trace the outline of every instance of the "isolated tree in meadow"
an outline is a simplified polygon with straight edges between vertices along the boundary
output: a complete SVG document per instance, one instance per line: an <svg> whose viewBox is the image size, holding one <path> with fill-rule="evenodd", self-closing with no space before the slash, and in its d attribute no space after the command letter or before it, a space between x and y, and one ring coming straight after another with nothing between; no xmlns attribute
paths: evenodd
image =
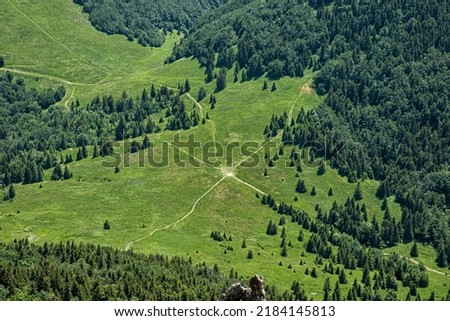
<svg viewBox="0 0 450 321"><path fill-rule="evenodd" d="M206 97L207 93L205 88L204 87L200 87L198 94L197 99L199 102L203 100Z"/></svg>
<svg viewBox="0 0 450 321"><path fill-rule="evenodd" d="M264 90L268 89L268 85L266 79L263 84L262 90Z"/></svg>
<svg viewBox="0 0 450 321"><path fill-rule="evenodd" d="M281 250L281 256L286 257L287 257L288 253L287 255L287 249L286 245L284 245Z"/></svg>
<svg viewBox="0 0 450 321"><path fill-rule="evenodd" d="M109 221L107 220L106 219L103 225L104 230L110 230L111 227Z"/></svg>
<svg viewBox="0 0 450 321"><path fill-rule="evenodd" d="M334 194L332 187L331 186L328 192L328 196L333 196Z"/></svg>
<svg viewBox="0 0 450 321"><path fill-rule="evenodd" d="M115 170L114 173L116 173L116 174L120 172L120 167L119 166L115 166Z"/></svg>
<svg viewBox="0 0 450 321"><path fill-rule="evenodd" d="M342 284L347 284L348 282L345 272L346 271L342 268L340 271L339 276L339 283Z"/></svg>
<svg viewBox="0 0 450 321"><path fill-rule="evenodd" d="M151 98L155 98L157 95L156 89L154 85L154 84L151 85L150 96Z"/></svg>
<svg viewBox="0 0 450 321"><path fill-rule="evenodd" d="M304 240L304 236L303 229L300 229L298 234L297 239L300 243L301 242Z"/></svg>
<svg viewBox="0 0 450 321"><path fill-rule="evenodd" d="M83 142L81 149L83 158L87 158L88 156L87 148L86 147L84 143Z"/></svg>
<svg viewBox="0 0 450 321"><path fill-rule="evenodd" d="M326 170L326 168L325 161L322 161L318 169L317 174L318 175L320 176L325 174Z"/></svg>
<svg viewBox="0 0 450 321"><path fill-rule="evenodd" d="M5 63L4 58L3 56L0 56L0 68L4 67Z"/></svg>
<svg viewBox="0 0 450 321"><path fill-rule="evenodd" d="M249 250L247 255L247 259L253 259L253 254L252 250Z"/></svg>
<svg viewBox="0 0 450 321"><path fill-rule="evenodd" d="M97 158L99 156L98 147L96 143L94 146L92 158Z"/></svg>
<svg viewBox="0 0 450 321"><path fill-rule="evenodd" d="M73 175L69 169L67 165L64 167L63 178L66 180L72 178Z"/></svg>
<svg viewBox="0 0 450 321"><path fill-rule="evenodd" d="M330 301L331 297L331 292L332 288L331 287L330 279L328 276L325 280L323 290L324 292L323 301Z"/></svg>
<svg viewBox="0 0 450 321"><path fill-rule="evenodd" d="M296 187L296 192L299 193L306 193L307 191L307 190L304 180L300 180L299 178L299 180Z"/></svg>
<svg viewBox="0 0 450 321"><path fill-rule="evenodd" d="M418 248L418 247L416 242L415 241L412 247L410 252L410 256L415 258L419 257Z"/></svg>
<svg viewBox="0 0 450 321"><path fill-rule="evenodd" d="M150 146L150 141L148 136L146 135L145 134L142 145L144 149L148 149Z"/></svg>
<svg viewBox="0 0 450 321"><path fill-rule="evenodd" d="M354 197L356 201L359 201L363 199L363 195L361 186L359 182L358 182L355 189L354 193Z"/></svg>
<svg viewBox="0 0 450 321"><path fill-rule="evenodd" d="M59 163L54 167L51 177L52 180L60 180L63 176L63 171L61 166Z"/></svg>
<svg viewBox="0 0 450 321"><path fill-rule="evenodd" d="M40 182L44 181L44 171L41 165L38 165L37 172L37 178L36 182Z"/></svg>
<svg viewBox="0 0 450 321"><path fill-rule="evenodd" d="M246 241L244 238L241 246L241 248L246 248L247 247L246 242Z"/></svg>
<svg viewBox="0 0 450 321"><path fill-rule="evenodd" d="M189 81L188 78L186 78L184 86L184 92L189 92L191 90L191 86Z"/></svg>
<svg viewBox="0 0 450 321"><path fill-rule="evenodd" d="M205 81L207 83L213 82L212 81L214 78L214 69L212 67L208 66L206 70L206 74Z"/></svg>
<svg viewBox="0 0 450 321"><path fill-rule="evenodd" d="M83 158L83 153L81 149L82 148L78 148L76 159L78 161L82 160L84 157Z"/></svg>
<svg viewBox="0 0 450 321"><path fill-rule="evenodd" d="M447 256L443 243L441 242L438 246L437 251L437 255L436 262L439 267L448 267Z"/></svg>
<svg viewBox="0 0 450 321"><path fill-rule="evenodd" d="M342 299L341 291L340 289L340 285L338 281L336 281L334 290L332 296L332 300L335 301L341 301Z"/></svg>
<svg viewBox="0 0 450 321"><path fill-rule="evenodd" d="M226 68L221 68L216 80L216 92L219 92L225 89L226 88L227 76L227 72Z"/></svg>
<svg viewBox="0 0 450 321"><path fill-rule="evenodd" d="M242 69L241 76L241 82L244 82L248 80L248 78L247 73L245 69Z"/></svg>
<svg viewBox="0 0 450 321"><path fill-rule="evenodd" d="M8 195L10 200L14 199L16 195L15 189L13 184L10 184L9 186Z"/></svg>
<svg viewBox="0 0 450 321"><path fill-rule="evenodd" d="M316 186L313 186L311 192L311 196L316 196L317 194L315 187Z"/></svg>
<svg viewBox="0 0 450 321"><path fill-rule="evenodd" d="M272 85L271 92L273 92L277 90L277 87L275 81Z"/></svg>

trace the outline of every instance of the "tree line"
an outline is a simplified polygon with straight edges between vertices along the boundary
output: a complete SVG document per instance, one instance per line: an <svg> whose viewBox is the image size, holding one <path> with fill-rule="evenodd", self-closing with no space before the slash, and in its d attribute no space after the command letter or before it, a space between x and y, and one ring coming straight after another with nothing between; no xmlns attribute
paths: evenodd
<svg viewBox="0 0 450 321"><path fill-rule="evenodd" d="M157 0L150 1L131 0L73 0L73 2L82 6L84 12L88 13L89 19L94 27L99 30L108 34L121 34L126 36L129 41L137 40L142 46L160 47L164 42L166 33L175 31L187 33L192 24L196 21L206 12L227 2L227 0Z"/></svg>

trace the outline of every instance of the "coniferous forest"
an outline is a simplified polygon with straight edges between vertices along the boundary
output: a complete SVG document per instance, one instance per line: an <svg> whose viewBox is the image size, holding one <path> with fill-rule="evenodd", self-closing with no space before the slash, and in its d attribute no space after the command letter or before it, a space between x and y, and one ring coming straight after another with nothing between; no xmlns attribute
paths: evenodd
<svg viewBox="0 0 450 321"><path fill-rule="evenodd" d="M303 245L298 265L286 267L291 275L306 270L286 291L270 283L266 288L268 300L318 300L304 290L304 282L323 277L322 300L403 300L398 291L403 289L407 299L421 300L419 292L431 290L430 271L446 276L450 265L450 35L450 2L438 0L176 0L72 0L93 26L102 33L125 35L124 43L152 51L165 45L167 34L177 35L177 41L169 47L154 74L165 76L163 67L170 68L168 79L172 81L180 63L193 60L199 74L191 84L186 74L175 75L185 83L175 88L150 82L136 94L99 92L83 104L62 85L39 91L13 71L0 72L0 202L12 205L19 195L15 187L43 182L47 176L51 181L71 180L73 162L114 154L113 142L131 139L130 153L151 147L153 138L164 133L206 129L215 142L219 140L226 113L232 108L219 101L231 86L236 94L239 85L245 91L258 81L259 94L269 99L286 88L286 83L311 74L311 90L318 95L316 107L270 113L259 133L264 143L280 140L276 157L266 154L261 176L271 183L256 188L246 175L241 181L236 167L223 175L238 180L257 191L258 211L272 210L273 218L265 220L257 231L266 240L280 242L276 260L281 270L284 260ZM224 271L216 265L193 262L191 256L146 255L82 242L34 242L22 239L0 244L0 300L216 300L235 281L247 282L236 270ZM246 262L256 261L266 247L251 238L240 239L237 248L233 234L227 230L224 226L207 229L207 239L225 255L244 250ZM336 171L336 179L354 185L343 201L330 201L328 209L318 203L343 194L338 185L321 188L308 182L303 173L304 152L313 149L307 161L323 160L313 174L320 178ZM272 180L279 157L287 158L296 180L290 191L294 200L287 203L285 176L280 176L280 182ZM431 262L438 272L418 261L421 245L431 248ZM194 203L191 212L178 221L158 227L152 232L168 230L188 217L202 200L223 178ZM384 250L406 244L411 258ZM368 195L363 185L367 180L377 184L372 195ZM0 52L0 68L9 68L8 56ZM435 299L434 291L428 299L450 300L450 289ZM314 267L304 269L306 255L314 258ZM230 119L246 129L245 116ZM319 199L307 212L304 199ZM265 194L260 189L268 189L279 183L281 189ZM399 208L397 217L391 211L393 203ZM110 221L106 220L102 228L111 231ZM63 153L74 148L76 156ZM183 196L185 186L180 186L180 194L174 198ZM161 184L179 184L165 179ZM120 167L116 166L114 175L120 175ZM209 113L220 119L215 124ZM334 290L330 280L337 278ZM297 229L292 239L292 226Z"/></svg>

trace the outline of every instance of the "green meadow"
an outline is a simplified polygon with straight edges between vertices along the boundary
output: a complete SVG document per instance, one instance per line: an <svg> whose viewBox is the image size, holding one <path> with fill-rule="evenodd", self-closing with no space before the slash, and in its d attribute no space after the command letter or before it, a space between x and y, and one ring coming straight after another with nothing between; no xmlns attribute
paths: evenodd
<svg viewBox="0 0 450 321"><path fill-rule="evenodd" d="M300 281L310 298L322 299L325 274L322 266L314 263L315 255L306 253L305 245L310 236L306 230L304 242L296 241L300 226L289 221L286 226L287 240L292 242L287 258L280 255L280 236L267 236L265 232L269 219L277 223L281 215L262 205L255 195L258 190L314 215L316 204L328 211L334 202L343 203L352 196L356 186L329 167L324 175L317 176L317 168L305 166L297 178L295 169L287 166L290 150L289 146L273 168L268 168L268 176L263 175L266 165L264 161L263 132L272 115L286 112L295 117L302 107L306 110L316 107L323 100L309 86L314 73L308 70L303 78L286 78L276 81L276 91L262 89L264 79L233 83L233 70L229 70L227 88L216 95L216 108L211 111L208 96L198 104L195 100L200 87L204 87L209 94L213 93L216 83L204 84L204 71L195 60L184 59L165 66L164 61L181 36L172 33L161 48L150 48L128 41L122 36L109 36L94 29L80 8L70 0L1 0L0 16L2 31L0 37L0 53L5 59L5 69L26 80L28 85L40 89L63 84L67 93L60 105L65 108L78 99L83 106L97 95L120 96L123 91L135 96L153 84L175 87L188 78L192 87L191 96L184 95L184 100L210 118L206 123L188 131L159 133L149 136L153 146L147 155L121 153L120 162L112 159L89 158L68 165L75 176L70 180L54 182L50 180L51 171L46 172L46 181L41 184L16 185L17 197L11 202L0 202L0 241L9 241L26 237L37 243L66 241L89 242L145 253L158 253L191 257L195 261L204 261L210 265L216 264L226 274L232 269L244 276L263 274L267 283L288 291L293 281ZM249 155L236 148L218 159L218 164L205 163L205 149L198 148L191 153L188 149L179 150L170 145L176 133L184 141L192 134L202 147L208 142L217 142L226 148L227 144L253 142L251 157L260 161L252 167L239 166ZM430 287L418 290L425 299L433 289L440 296L447 292L450 280L444 269L435 268L433 248L420 244L418 260L434 271L429 271ZM378 185L376 181L366 180L361 183L364 197L360 203L366 204L370 217L382 218L381 203L375 196ZM309 192L294 201L295 187L299 178L305 180ZM355 277L360 281L363 272L346 270L349 283L340 289L345 296ZM214 230L232 237L230 241L216 242L209 236ZM412 243L385 250L408 256ZM388 199L391 214L399 219L402 211L393 199ZM175 160L188 161L188 152L198 158L195 165L180 166ZM168 162L163 166L151 166L148 157ZM305 274L305 270L318 269L318 279ZM406 298L407 288L399 288L398 299ZM102 228L106 219L111 225L110 231ZM62 153L75 156L77 150L67 150ZM329 275L333 287L338 276ZM316 188L317 196L310 196L312 186ZM249 249L253 252L253 259L247 259ZM113 173L116 163L120 169L120 173ZM334 192L334 196L327 196L330 186ZM248 248L240 248L244 238Z"/></svg>

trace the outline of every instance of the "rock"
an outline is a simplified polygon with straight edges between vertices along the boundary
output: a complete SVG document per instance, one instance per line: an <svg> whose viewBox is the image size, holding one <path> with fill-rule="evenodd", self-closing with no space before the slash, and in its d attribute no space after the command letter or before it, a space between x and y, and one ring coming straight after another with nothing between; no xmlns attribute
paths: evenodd
<svg viewBox="0 0 450 321"><path fill-rule="evenodd" d="M262 276L256 275L250 279L249 283L249 287L245 287L238 283L232 285L226 292L227 293L222 294L220 300L223 301L265 301L266 297L264 287L264 279Z"/></svg>

